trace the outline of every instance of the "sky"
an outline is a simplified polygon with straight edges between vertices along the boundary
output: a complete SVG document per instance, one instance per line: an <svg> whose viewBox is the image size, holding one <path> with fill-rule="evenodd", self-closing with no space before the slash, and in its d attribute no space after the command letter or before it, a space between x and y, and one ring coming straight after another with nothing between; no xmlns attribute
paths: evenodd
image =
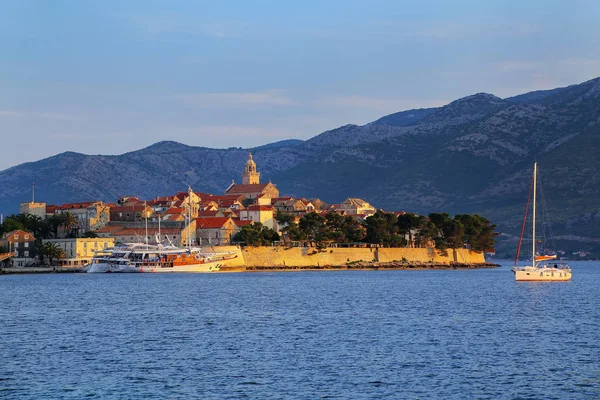
<svg viewBox="0 0 600 400"><path fill-rule="evenodd" d="M252 147L289 138L305 139L346 124L363 124L400 110L438 106L477 92L488 92L503 97L578 83L600 76L600 1L510 1L426 1L377 0L261 1L43 0L0 1L0 170L67 151L91 154L120 154L166 140L213 148Z"/></svg>

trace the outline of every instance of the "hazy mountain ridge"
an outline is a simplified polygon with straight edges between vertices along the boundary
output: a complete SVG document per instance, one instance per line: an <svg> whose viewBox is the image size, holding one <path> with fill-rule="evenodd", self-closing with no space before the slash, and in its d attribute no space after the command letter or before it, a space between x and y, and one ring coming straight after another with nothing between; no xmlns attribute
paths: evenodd
<svg viewBox="0 0 600 400"><path fill-rule="evenodd" d="M263 181L273 180L284 194L321 198L328 202L338 202L349 196L363 197L378 207L411 211L483 212L491 218L502 218L504 226L512 226L518 219L525 199L533 160L539 160L543 175L551 177L549 186L556 194L555 201L560 209L559 221L589 221L578 217L585 213L597 214L600 189L596 177L600 176L600 166L596 156L600 129L600 77L580 84L551 90L533 92L504 99L482 92L456 100L443 107L405 111L388 115L364 126L348 125L327 131L306 141L288 140L257 147L253 151ZM36 181L36 198L51 203L99 199L112 202L120 195L136 195L148 198L186 189L189 184L197 191L222 193L233 178L239 182L248 151L240 148L217 149L189 146L175 142L160 142L146 148L117 156L92 156L68 152L36 162L23 164L0 172L0 210L5 213L17 211L19 202L30 199L31 181ZM568 197L574 193L583 194L576 201Z"/></svg>

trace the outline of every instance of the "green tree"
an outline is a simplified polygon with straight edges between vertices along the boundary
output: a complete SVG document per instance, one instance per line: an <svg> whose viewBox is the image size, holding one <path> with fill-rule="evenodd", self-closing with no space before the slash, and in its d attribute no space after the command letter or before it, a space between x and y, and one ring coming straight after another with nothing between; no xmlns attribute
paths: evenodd
<svg viewBox="0 0 600 400"><path fill-rule="evenodd" d="M417 234L415 238L415 243L417 247L425 247L435 245L436 238L438 238L440 234L439 229L429 220L423 217L423 221L419 228Z"/></svg>
<svg viewBox="0 0 600 400"><path fill-rule="evenodd" d="M251 246L264 246L271 245L275 241L279 241L280 239L279 235L274 230L267 227L258 222L253 223L245 226L237 233L233 236L232 241L244 243Z"/></svg>
<svg viewBox="0 0 600 400"><path fill-rule="evenodd" d="M473 250L480 251L493 251L495 244L495 237L499 235L496 231L495 233L496 225L491 224L491 222L482 216L475 214L474 215L468 214L460 214L455 216L456 220L461 222L464 227L464 241L470 245Z"/></svg>
<svg viewBox="0 0 600 400"><path fill-rule="evenodd" d="M283 237L283 241L286 245L290 243L292 236L298 236L297 233L298 228L293 215L286 213L280 210L278 210L274 218L277 222Z"/></svg>
<svg viewBox="0 0 600 400"><path fill-rule="evenodd" d="M399 233L404 236L409 235L408 244L410 248L415 246L413 235L413 231L417 230L424 224L425 220L425 216L419 216L413 213L406 213L398 216L397 219L397 225L399 229Z"/></svg>
<svg viewBox="0 0 600 400"><path fill-rule="evenodd" d="M358 220L351 216L346 216L333 212L328 212L325 216L328 232L328 237L335 242L342 243L350 243L362 241L365 235L365 228Z"/></svg>
<svg viewBox="0 0 600 400"><path fill-rule="evenodd" d="M37 250L39 258L41 263L43 263L45 258L49 259L48 260L48 265L54 265L53 260L56 259L58 263L62 259L66 257L64 250L57 245L49 242L41 244Z"/></svg>
<svg viewBox="0 0 600 400"><path fill-rule="evenodd" d="M63 225L64 214L54 214L46 218L46 223L48 224L49 228L49 229L52 233L54 238L58 238L58 232L59 228Z"/></svg>
<svg viewBox="0 0 600 400"><path fill-rule="evenodd" d="M369 243L379 244L388 247L399 247L404 243L404 239L398 234L397 217L392 213L388 213L378 210L376 213L366 218L366 235L365 240Z"/></svg>
<svg viewBox="0 0 600 400"><path fill-rule="evenodd" d="M460 221L450 218L449 214L445 213L432 213L428 215L430 220L438 229L441 235L436 238L436 248L440 249L453 248L460 248L464 247L464 227Z"/></svg>
<svg viewBox="0 0 600 400"><path fill-rule="evenodd" d="M329 233L325 218L316 212L311 212L304 215L300 220L298 224L300 233L301 233L302 237L318 248L324 248L329 238Z"/></svg>
<svg viewBox="0 0 600 400"><path fill-rule="evenodd" d="M62 218L63 217L61 226L67 231L67 237L71 237L72 238L77 237L78 221L77 217L71 213L70 212L66 212L62 214Z"/></svg>
<svg viewBox="0 0 600 400"><path fill-rule="evenodd" d="M13 215L4 219L2 226L1 224L2 230L2 234L14 231L15 230L25 230L25 228L21 222L16 218L14 217L17 217Z"/></svg>

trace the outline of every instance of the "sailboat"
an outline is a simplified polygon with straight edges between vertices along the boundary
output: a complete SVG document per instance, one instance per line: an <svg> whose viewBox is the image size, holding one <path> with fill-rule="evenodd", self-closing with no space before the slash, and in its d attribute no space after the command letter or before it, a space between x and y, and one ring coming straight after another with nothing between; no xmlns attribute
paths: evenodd
<svg viewBox="0 0 600 400"><path fill-rule="evenodd" d="M567 281L571 279L572 273L568 263L549 262L556 259L557 255L536 255L536 208L537 186L537 162L534 163L532 184L533 194L532 227L532 254L531 265L519 267L516 265L518 261L529 204L529 198L528 201L522 228L521 235L513 269L516 281Z"/></svg>

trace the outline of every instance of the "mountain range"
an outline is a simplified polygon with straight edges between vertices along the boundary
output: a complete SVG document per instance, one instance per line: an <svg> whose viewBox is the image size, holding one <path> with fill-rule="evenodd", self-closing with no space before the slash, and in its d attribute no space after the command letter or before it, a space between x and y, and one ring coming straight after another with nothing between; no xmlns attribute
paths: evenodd
<svg viewBox="0 0 600 400"><path fill-rule="evenodd" d="M600 127L600 77L583 83L566 87L527 93L504 99L485 93L479 93L456 100L442 107L401 111L362 126L348 125L324 132L306 141L288 140L265 145L252 150L263 181L270 180L277 185L282 194L309 198L318 197L328 203L339 202L348 197L361 197L379 208L417 212L480 213L496 223L511 241L519 230L528 193L533 161L538 161L549 222L558 238L574 243L571 248L595 249L600 247L593 239L600 237L600 160L598 156ZM59 203L92 200L114 201L123 194L151 198L184 190L190 185L196 191L222 194L233 178L239 182L249 150L240 148L218 149L189 146L175 142L160 142L146 148L117 156L91 155L67 152L35 162L22 164L0 172L0 213L18 212L18 204L31 198L31 182L36 181L36 199L50 203Z"/></svg>

